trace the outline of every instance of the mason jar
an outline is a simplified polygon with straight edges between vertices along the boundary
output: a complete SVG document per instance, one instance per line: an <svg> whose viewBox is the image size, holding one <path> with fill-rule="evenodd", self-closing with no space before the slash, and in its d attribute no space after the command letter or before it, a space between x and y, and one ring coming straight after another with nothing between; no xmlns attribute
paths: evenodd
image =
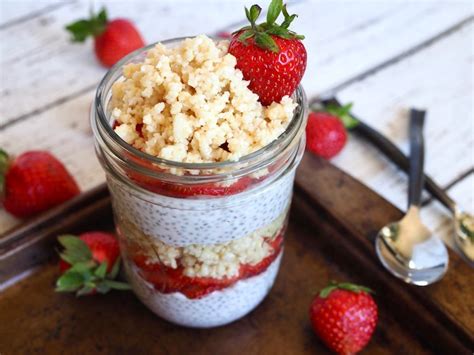
<svg viewBox="0 0 474 355"><path fill-rule="evenodd" d="M122 79L122 66L142 61L151 45L135 52L123 59L108 72L99 85L91 112L91 122L94 134L96 152L105 172L111 196L117 234L119 239L123 263L128 280L139 299L151 310L164 319L184 326L205 328L226 324L242 317L255 308L267 295L275 280L283 254L283 238L287 223L295 172L304 151L305 143L304 133L307 116L307 103L303 89L298 87L292 97L297 105L292 119L284 133L265 147L238 160L213 163L185 163L166 160L146 154L123 141L114 131L114 123L109 106L112 83ZM182 39L162 42L172 46Z"/></svg>

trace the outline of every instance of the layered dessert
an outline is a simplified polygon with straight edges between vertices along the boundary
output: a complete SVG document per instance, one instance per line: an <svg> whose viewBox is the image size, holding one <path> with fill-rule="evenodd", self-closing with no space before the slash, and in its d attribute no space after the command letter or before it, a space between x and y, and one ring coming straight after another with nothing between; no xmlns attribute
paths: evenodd
<svg viewBox="0 0 474 355"><path fill-rule="evenodd" d="M275 280L283 250L283 240L291 197L295 170L304 148L304 119L301 104L291 92L281 93L270 102L266 102L270 96L263 97L244 74L245 70L239 67L239 56L233 55L228 41L215 41L203 35L151 46L121 67L121 75L112 83L107 104L109 124L127 151L119 157L109 158L113 154L103 149L98 153L106 170L126 272L136 294L155 313L172 322L192 327L210 327L225 324L241 317L251 310L265 297Z"/></svg>

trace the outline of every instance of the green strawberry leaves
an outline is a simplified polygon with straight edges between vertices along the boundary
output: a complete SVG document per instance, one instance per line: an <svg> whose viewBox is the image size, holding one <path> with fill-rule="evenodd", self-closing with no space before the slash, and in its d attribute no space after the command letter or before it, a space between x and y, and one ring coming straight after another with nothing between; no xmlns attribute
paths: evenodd
<svg viewBox="0 0 474 355"><path fill-rule="evenodd" d="M126 283L113 280L118 276L120 268L120 257L118 257L109 273L107 273L108 265L105 261L100 264L93 259L92 253L89 247L84 241L77 237L72 235L64 235L57 238L64 249L60 254L61 259L68 263L70 266L58 279L56 283L56 292L76 292L77 296L87 295L96 292L103 294L108 293L111 289L122 290L129 290L131 286Z"/></svg>
<svg viewBox="0 0 474 355"><path fill-rule="evenodd" d="M8 154L4 150L0 148L0 201L1 201L4 195L5 183L5 178L7 171L9 167L10 160Z"/></svg>
<svg viewBox="0 0 474 355"><path fill-rule="evenodd" d="M286 7L281 0L272 0L269 6L267 13L266 22L257 25L256 22L261 13L261 8L257 5L252 5L250 9L246 8L245 9L246 16L250 23L250 26L246 26L233 33L240 33L238 40L248 46L247 40L251 38L255 38L255 44L261 48L277 53L279 52L279 47L271 35L287 39L304 39L304 36L299 35L288 29L291 23L298 15L289 15ZM285 20L280 24L277 24L276 21L282 12Z"/></svg>
<svg viewBox="0 0 474 355"><path fill-rule="evenodd" d="M69 271L65 273L57 280L56 285L56 291L61 292L70 292L75 291L79 289L83 286L83 282L84 280L81 274L77 272L73 272Z"/></svg>
<svg viewBox="0 0 474 355"><path fill-rule="evenodd" d="M63 260L72 265L82 262L90 261L92 258L92 254L89 248L86 243L79 238L72 235L64 235L57 238L59 242L64 248L64 252L59 255Z"/></svg>
<svg viewBox="0 0 474 355"><path fill-rule="evenodd" d="M329 285L327 287L320 291L319 296L319 297L323 298L327 298L330 294L332 292L337 289L341 289L349 291L356 293L364 292L367 293L373 293L373 291L367 287L346 282L342 283L338 283L334 281L331 281Z"/></svg>
<svg viewBox="0 0 474 355"><path fill-rule="evenodd" d="M84 42L89 36L96 37L104 32L108 21L106 11L103 7L100 12L96 15L91 11L90 19L82 19L77 21L70 24L65 27L67 31L71 33L73 42Z"/></svg>
<svg viewBox="0 0 474 355"><path fill-rule="evenodd" d="M273 25L276 20L280 14L282 10L283 6L282 0L275 0L277 1L272 1L269 6L267 14L267 19L266 23L269 25Z"/></svg>
<svg viewBox="0 0 474 355"><path fill-rule="evenodd" d="M353 104L351 103L348 104L342 106L338 106L334 104L329 104L326 106L325 111L339 118L342 122L346 128L350 130L358 125L359 121L350 114Z"/></svg>

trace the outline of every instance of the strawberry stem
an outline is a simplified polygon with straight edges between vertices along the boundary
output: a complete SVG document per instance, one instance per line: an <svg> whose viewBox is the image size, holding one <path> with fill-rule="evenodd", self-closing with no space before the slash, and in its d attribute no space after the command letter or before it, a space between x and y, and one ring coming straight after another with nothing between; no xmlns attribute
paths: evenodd
<svg viewBox="0 0 474 355"><path fill-rule="evenodd" d="M71 32L73 42L84 42L89 36L94 37L98 36L104 32L108 21L107 14L105 8L102 8L100 12L96 16L91 9L90 19L82 19L77 21L70 24L65 27L67 31Z"/></svg>
<svg viewBox="0 0 474 355"><path fill-rule="evenodd" d="M332 292L337 289L341 289L357 293L363 292L368 293L374 293L371 289L364 286L354 284L346 282L340 283L334 282L336 281L331 281L329 285L320 291L319 296L319 297L323 298L327 298L330 294Z"/></svg>
<svg viewBox="0 0 474 355"><path fill-rule="evenodd" d="M129 290L130 286L126 283L113 280L118 276L120 265L120 257L118 257L109 273L107 273L108 265L105 261L100 264L93 259L92 252L87 244L81 238L71 235L64 235L57 238L59 242L65 249L60 253L60 257L71 266L59 277L56 283L56 292L76 292L77 296L87 295L96 290L101 294L106 293L112 289L123 290Z"/></svg>
<svg viewBox="0 0 474 355"><path fill-rule="evenodd" d="M255 24L261 12L261 8L257 5L252 5L250 10L245 7L246 16L250 23L250 26L246 26L235 32L233 34L240 33L238 40L247 45L247 40L254 37L255 44L261 48L277 53L279 52L279 47L271 36L275 36L287 39L304 39L304 36L299 35L288 29L291 23L298 15L289 15L286 7L281 0L272 0L269 6L265 23ZM284 17L283 21L279 26L276 21L282 12Z"/></svg>
<svg viewBox="0 0 474 355"><path fill-rule="evenodd" d="M322 108L319 106L314 105L311 109L316 112L326 112L340 119L343 124L348 131L356 127L360 123L357 119L352 116L351 112L352 106L353 108L353 103L349 103L345 105L341 106L331 103L329 103L326 107Z"/></svg>

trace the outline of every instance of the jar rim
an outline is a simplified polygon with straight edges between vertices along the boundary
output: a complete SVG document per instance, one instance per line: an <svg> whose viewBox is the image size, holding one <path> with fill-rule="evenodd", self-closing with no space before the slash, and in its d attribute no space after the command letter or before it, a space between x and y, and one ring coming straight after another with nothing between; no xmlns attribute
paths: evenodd
<svg viewBox="0 0 474 355"><path fill-rule="evenodd" d="M96 92L94 101L95 105L95 114L92 115L92 124L95 136L105 133L106 138L110 139L127 153L134 157L138 158L142 161L149 164L163 166L169 168L176 168L194 171L228 168L236 167L250 162L256 158L269 154L272 156L282 150L290 144L296 136L301 135L301 129L305 120L307 107L306 95L301 85L298 86L292 96L296 100L297 106L292 117L290 122L283 133L271 142L263 147L255 151L241 157L237 160L228 160L219 162L199 163L195 163L181 162L165 159L151 155L136 148L122 139L113 129L106 112L106 108L111 85L118 79L114 79L118 72L121 72L124 66L132 61L137 56L153 48L159 43L166 45L180 42L186 39L195 37L191 36L189 37L180 37L157 42L151 44L136 50L127 55L114 65L105 75L100 82ZM103 129L95 130L97 124ZM216 38L210 37L211 39L216 40ZM283 147L279 146L283 143Z"/></svg>

